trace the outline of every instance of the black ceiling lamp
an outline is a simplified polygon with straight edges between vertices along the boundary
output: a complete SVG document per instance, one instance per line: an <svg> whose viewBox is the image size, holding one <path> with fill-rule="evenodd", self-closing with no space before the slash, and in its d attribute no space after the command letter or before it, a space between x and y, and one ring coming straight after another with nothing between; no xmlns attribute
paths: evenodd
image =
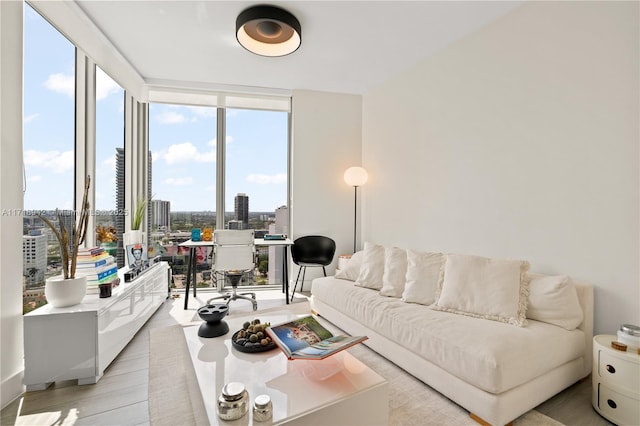
<svg viewBox="0 0 640 426"><path fill-rule="evenodd" d="M236 21L236 36L238 41L244 48L253 53L264 56L274 57L287 55L298 49L301 43L301 26L298 20L289 12L278 7L266 5L258 5L247 9L240 13Z"/></svg>

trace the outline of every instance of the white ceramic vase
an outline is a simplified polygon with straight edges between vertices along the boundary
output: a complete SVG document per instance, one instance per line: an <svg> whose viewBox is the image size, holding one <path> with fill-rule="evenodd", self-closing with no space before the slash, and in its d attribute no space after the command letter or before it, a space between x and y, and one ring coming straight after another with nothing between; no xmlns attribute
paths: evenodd
<svg viewBox="0 0 640 426"><path fill-rule="evenodd" d="M59 308L72 306L81 303L86 293L87 288L86 277L84 276L71 279L66 279L62 276L55 276L57 277L48 278L45 283L45 296L48 302L51 306Z"/></svg>
<svg viewBox="0 0 640 426"><path fill-rule="evenodd" d="M123 234L123 243L126 251L126 246L129 245L133 244L142 243L144 242L144 233L140 230L132 230Z"/></svg>

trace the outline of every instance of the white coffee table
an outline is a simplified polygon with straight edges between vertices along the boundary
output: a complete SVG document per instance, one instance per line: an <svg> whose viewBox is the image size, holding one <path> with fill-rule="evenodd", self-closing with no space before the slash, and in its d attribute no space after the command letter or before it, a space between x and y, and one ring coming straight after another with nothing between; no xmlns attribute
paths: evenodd
<svg viewBox="0 0 640 426"><path fill-rule="evenodd" d="M227 320L231 331L227 335L214 338L200 338L197 334L198 326L183 328L210 425L243 425L254 424L251 409L247 415L237 421L224 421L218 418L216 411L216 401L224 384L230 382L242 382L249 392L251 408L256 395L269 394L273 403L273 421L265 424L310 425L330 425L367 426L388 424L388 382L346 351L341 352L323 360L288 360L279 349L258 353L242 353L232 347L231 336L246 321L256 318L276 324L292 320L301 316L283 310L282 313L260 314ZM333 332L341 332L320 317L319 322ZM255 422L256 426L266 423Z"/></svg>

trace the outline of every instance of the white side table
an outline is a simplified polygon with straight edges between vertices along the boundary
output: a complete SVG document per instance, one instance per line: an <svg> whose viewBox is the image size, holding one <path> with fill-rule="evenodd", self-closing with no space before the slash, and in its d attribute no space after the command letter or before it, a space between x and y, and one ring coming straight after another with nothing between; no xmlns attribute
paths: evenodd
<svg viewBox="0 0 640 426"><path fill-rule="evenodd" d="M613 335L599 335L594 337L593 354L592 389L592 405L597 412L607 419L619 425L640 425L640 357L635 350L623 352L612 348L610 343L618 339Z"/></svg>

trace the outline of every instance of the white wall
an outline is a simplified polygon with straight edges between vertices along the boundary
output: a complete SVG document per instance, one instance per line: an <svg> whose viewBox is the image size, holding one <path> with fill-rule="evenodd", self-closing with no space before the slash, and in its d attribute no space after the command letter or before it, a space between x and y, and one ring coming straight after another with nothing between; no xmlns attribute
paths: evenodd
<svg viewBox="0 0 640 426"><path fill-rule="evenodd" d="M362 121L361 96L299 90L293 92L292 112L292 167L290 179L291 183L291 236L295 238L306 235L324 235L335 239L337 248L335 258L327 273L333 272L337 263L338 255L353 252L353 240L354 190L344 182L343 175L346 168L361 164L361 137ZM307 268L305 290L310 290L310 282L314 278L322 275L321 268ZM296 280L297 268L290 268L290 280Z"/></svg>
<svg viewBox="0 0 640 426"><path fill-rule="evenodd" d="M23 364L22 282L22 217L19 211L23 208L22 183L22 25L23 1L0 1L0 8L0 191L0 368L0 405L4 407L22 392Z"/></svg>
<svg viewBox="0 0 640 426"><path fill-rule="evenodd" d="M527 259L535 272L564 273L596 285L595 332L613 334L622 323L640 324L639 259L639 41L638 2L531 2L520 7L494 23L394 77L363 96L363 160L371 175L365 195L364 237L372 241L421 249Z"/></svg>

